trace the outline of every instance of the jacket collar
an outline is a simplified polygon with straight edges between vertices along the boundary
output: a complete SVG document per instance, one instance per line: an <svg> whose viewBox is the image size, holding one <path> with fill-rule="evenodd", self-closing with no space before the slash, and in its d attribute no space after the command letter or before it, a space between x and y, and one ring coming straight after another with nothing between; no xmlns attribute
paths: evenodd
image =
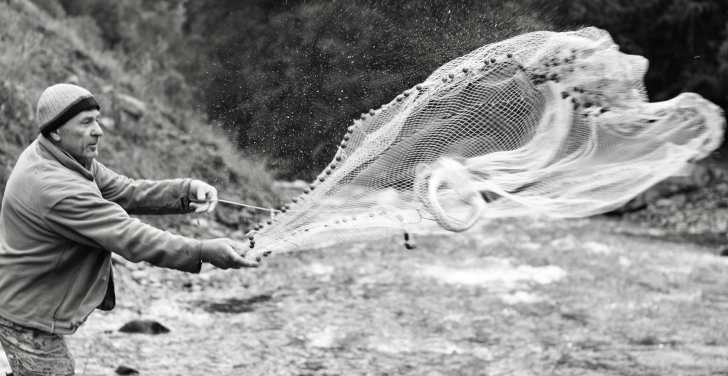
<svg viewBox="0 0 728 376"><path fill-rule="evenodd" d="M44 136L41 134L37 139L40 149L48 154L58 161L65 167L80 174L86 178L92 181L94 180L94 175L89 171L93 160L88 163L88 166L83 166L78 162L67 152L59 148Z"/></svg>

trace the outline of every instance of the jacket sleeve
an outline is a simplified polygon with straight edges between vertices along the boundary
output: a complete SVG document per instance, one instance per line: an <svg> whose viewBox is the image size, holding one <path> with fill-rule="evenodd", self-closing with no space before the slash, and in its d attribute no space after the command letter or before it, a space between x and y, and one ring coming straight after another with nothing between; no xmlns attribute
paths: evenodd
<svg viewBox="0 0 728 376"><path fill-rule="evenodd" d="M200 259L201 241L176 235L157 229L129 216L120 206L93 193L86 191L65 197L50 208L44 216L45 222L60 235L70 240L92 247L105 249L118 254L128 260L134 262L146 261L156 266L195 273L199 273L201 265Z"/></svg>
<svg viewBox="0 0 728 376"><path fill-rule="evenodd" d="M119 205L129 214L175 214L188 213L194 211L190 207L189 191L191 179L174 179L157 181L147 180L136 180L117 174L100 163L95 161L94 166L94 179L103 197Z"/></svg>

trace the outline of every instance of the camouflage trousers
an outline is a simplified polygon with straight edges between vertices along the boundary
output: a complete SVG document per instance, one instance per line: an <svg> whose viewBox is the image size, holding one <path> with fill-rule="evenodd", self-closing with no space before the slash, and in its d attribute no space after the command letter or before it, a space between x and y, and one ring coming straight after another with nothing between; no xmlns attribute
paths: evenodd
<svg viewBox="0 0 728 376"><path fill-rule="evenodd" d="M74 375L75 363L62 336L24 327L10 322L0 317L0 342L10 364L14 376L25 376L48 375L59 376Z"/></svg>

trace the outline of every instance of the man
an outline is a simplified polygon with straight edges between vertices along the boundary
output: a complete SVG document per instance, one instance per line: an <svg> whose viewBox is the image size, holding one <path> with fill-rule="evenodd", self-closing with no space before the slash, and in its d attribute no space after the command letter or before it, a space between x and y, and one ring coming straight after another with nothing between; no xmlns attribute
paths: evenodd
<svg viewBox="0 0 728 376"><path fill-rule="evenodd" d="M211 213L217 202L217 189L197 180L181 179L158 181L134 180L118 175L95 160L103 132L98 123L100 107L89 91L75 85L59 84L47 88L39 99L37 113L40 135L20 156L8 180L0 214L0 341L15 376L34 375L74 375L74 362L62 336L73 334L95 308L110 310L115 306L111 251L133 262L146 261L157 266L199 274L203 261L220 268L258 267L258 263L245 260L245 245L226 239L199 241L159 230L130 217L129 214Z"/></svg>

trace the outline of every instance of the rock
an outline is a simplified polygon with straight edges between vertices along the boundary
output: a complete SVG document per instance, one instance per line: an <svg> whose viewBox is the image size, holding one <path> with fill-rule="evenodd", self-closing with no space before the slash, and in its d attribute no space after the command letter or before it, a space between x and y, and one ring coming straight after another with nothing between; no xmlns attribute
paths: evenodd
<svg viewBox="0 0 728 376"><path fill-rule="evenodd" d="M148 279L149 275L149 273L145 270L136 270L132 272L132 278L138 281L140 280L144 280Z"/></svg>
<svg viewBox="0 0 728 376"><path fill-rule="evenodd" d="M115 129L116 124L113 118L107 117L101 117L99 120L99 124L105 128L111 130Z"/></svg>
<svg viewBox="0 0 728 376"><path fill-rule="evenodd" d="M139 371L136 370L122 365L123 366L119 366L116 370L115 373L119 375L138 375Z"/></svg>
<svg viewBox="0 0 728 376"><path fill-rule="evenodd" d="M684 206L687 201L687 198L685 194L679 194L672 197L672 204L678 207Z"/></svg>
<svg viewBox="0 0 728 376"><path fill-rule="evenodd" d="M612 251L609 246L601 243L595 242L587 242L583 244L583 248L587 251L591 253L600 254L608 254L612 253Z"/></svg>
<svg viewBox="0 0 728 376"><path fill-rule="evenodd" d="M202 218L198 215L197 215L190 218L189 223L196 226L203 227L209 227L210 223L208 219Z"/></svg>
<svg viewBox="0 0 728 376"><path fill-rule="evenodd" d="M223 238L227 237L227 233L219 229L213 228L208 228L207 231L211 237L216 238Z"/></svg>
<svg viewBox="0 0 728 376"><path fill-rule="evenodd" d="M127 323L119 329L119 332L128 333L133 333L150 334L154 335L158 334L167 333L171 331L161 324L155 321L151 320L134 320Z"/></svg>
<svg viewBox="0 0 728 376"><path fill-rule="evenodd" d="M572 235L568 235L565 237L560 238L550 241L550 245L558 250L567 251L575 249L577 242L576 238Z"/></svg>
<svg viewBox="0 0 728 376"><path fill-rule="evenodd" d="M138 99L131 96L119 93L116 96L119 106L125 111L135 116L140 117L147 111L146 104L142 101Z"/></svg>
<svg viewBox="0 0 728 376"><path fill-rule="evenodd" d="M656 201L655 204L658 207L668 207L672 206L673 203L671 199L660 199Z"/></svg>
<svg viewBox="0 0 728 376"><path fill-rule="evenodd" d="M621 266L625 268L629 268L632 264L632 262L627 258L623 256L620 256L618 260L618 262Z"/></svg>
<svg viewBox="0 0 728 376"><path fill-rule="evenodd" d="M330 348L335 347L337 338L340 334L338 328L334 326L326 326L323 330L315 331L308 333L306 337L308 340L308 345L312 347L325 348Z"/></svg>

